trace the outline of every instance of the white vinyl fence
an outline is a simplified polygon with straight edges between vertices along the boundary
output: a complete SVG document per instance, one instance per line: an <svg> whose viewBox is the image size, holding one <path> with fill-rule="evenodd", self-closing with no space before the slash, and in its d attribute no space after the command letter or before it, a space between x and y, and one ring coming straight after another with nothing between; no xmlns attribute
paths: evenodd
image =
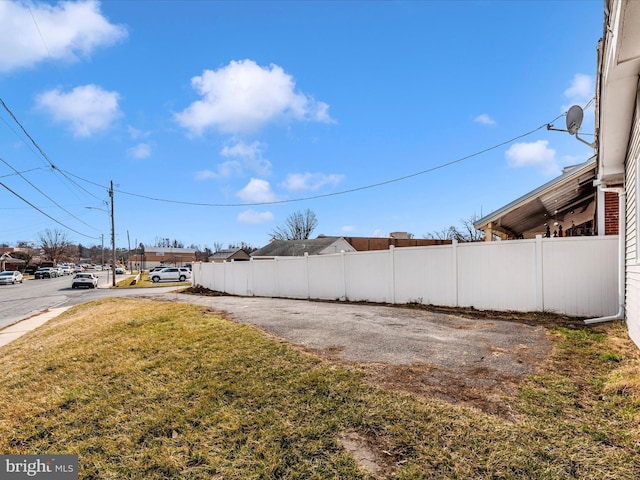
<svg viewBox="0 0 640 480"><path fill-rule="evenodd" d="M474 243L456 243L440 246L393 248L388 250L299 257L278 257L272 260L257 260L220 263L200 263L193 266L193 283L210 289L235 295L312 299L322 299L404 304L413 303L504 311L546 311L585 317L599 317L616 313L618 308L617 280L618 276L617 236L598 237L539 238L528 240Z"/></svg>

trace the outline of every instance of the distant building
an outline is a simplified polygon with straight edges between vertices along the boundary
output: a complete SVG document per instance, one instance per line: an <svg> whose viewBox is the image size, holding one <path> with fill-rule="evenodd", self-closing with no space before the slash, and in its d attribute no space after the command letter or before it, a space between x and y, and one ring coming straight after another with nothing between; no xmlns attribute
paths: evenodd
<svg viewBox="0 0 640 480"><path fill-rule="evenodd" d="M214 253L209 257L209 262L220 263L227 261L246 261L251 259L250 255L244 250L240 248L231 248L219 250Z"/></svg>
<svg viewBox="0 0 640 480"><path fill-rule="evenodd" d="M368 237L338 237L321 235L314 239L294 240L274 240L267 245L251 253L251 258L271 258L279 256L288 256L319 255L346 252L386 250L392 246L401 248L405 247L426 246L451 244L451 241L445 240L423 239L411 239L406 232L394 232L393 236L388 238Z"/></svg>
<svg viewBox="0 0 640 480"><path fill-rule="evenodd" d="M196 260L196 250L191 248L157 247L144 247L144 253L138 252L131 256L131 261L135 264L134 267L139 268L146 269L164 265L171 266L182 266L193 264Z"/></svg>

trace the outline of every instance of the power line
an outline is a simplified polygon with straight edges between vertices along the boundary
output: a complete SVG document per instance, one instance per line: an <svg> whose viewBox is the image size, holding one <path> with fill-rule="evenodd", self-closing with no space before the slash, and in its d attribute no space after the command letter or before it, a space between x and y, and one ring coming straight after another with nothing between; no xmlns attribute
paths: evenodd
<svg viewBox="0 0 640 480"><path fill-rule="evenodd" d="M20 175L24 173L28 173L36 170L40 170L43 168L41 167L35 167L30 169L29 169L14 173L10 174L2 175L0 175L0 178L4 178L11 177L16 175Z"/></svg>
<svg viewBox="0 0 640 480"><path fill-rule="evenodd" d="M529 136L545 127L566 114L561 114L555 118L550 122L545 123L532 130L492 146L463 157L417 172L403 176L380 182L342 191L292 199L265 202L245 203L205 203L174 200L155 197L119 190L114 190L120 193L126 195L160 202L187 205L209 207L237 207L258 206L291 203L318 199L342 195L379 187L398 182L429 173L470 159L496 149L520 139ZM103 188L107 187L86 179L79 177L68 172L62 171L64 173L96 186Z"/></svg>
<svg viewBox="0 0 640 480"><path fill-rule="evenodd" d="M84 234L74 229L67 226L46 213L36 206L5 185L0 181L0 186L4 187L4 188L39 212L55 222L65 228L73 232L85 237L92 239L98 240L100 237L93 237L89 235Z"/></svg>
<svg viewBox="0 0 640 480"><path fill-rule="evenodd" d="M49 200L56 206L72 217L84 224L92 229L97 230L93 227L82 220L63 207L54 200L30 181L16 169L0 156L0 161L2 162L10 168L26 182L30 185L36 190Z"/></svg>
<svg viewBox="0 0 640 480"><path fill-rule="evenodd" d="M45 153L27 131L3 100L4 99L0 98L0 103L2 106L9 114L27 137L32 143L42 156L49 164L53 170L57 168Z"/></svg>

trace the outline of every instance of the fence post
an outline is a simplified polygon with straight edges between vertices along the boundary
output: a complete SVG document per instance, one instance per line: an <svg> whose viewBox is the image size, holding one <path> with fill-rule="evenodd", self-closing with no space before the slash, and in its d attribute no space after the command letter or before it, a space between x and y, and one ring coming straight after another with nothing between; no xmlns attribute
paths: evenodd
<svg viewBox="0 0 640 480"><path fill-rule="evenodd" d="M544 287L543 276L544 272L543 257L543 252L542 235L536 235L535 251L536 273L536 309L539 311L544 311Z"/></svg>
<svg viewBox="0 0 640 480"><path fill-rule="evenodd" d="M310 299L310 289L309 268L309 254L308 252L304 252L305 266L306 287L307 293L307 299Z"/></svg>
<svg viewBox="0 0 640 480"><path fill-rule="evenodd" d="M343 293L342 300L345 301L347 300L347 288L346 267L346 262L345 255L346 255L344 251L341 251L341 260L342 276L341 274L342 282L342 291Z"/></svg>
<svg viewBox="0 0 640 480"><path fill-rule="evenodd" d="M458 242L455 238L451 243L452 255L452 274L453 282L452 280L453 292L453 306L458 308L459 298L459 294L458 271Z"/></svg>
<svg viewBox="0 0 640 480"><path fill-rule="evenodd" d="M281 295L279 283L278 258L278 256L274 257L274 266L275 286L275 297L280 297Z"/></svg>
<svg viewBox="0 0 640 480"><path fill-rule="evenodd" d="M388 253L389 257L390 273L389 279L390 277L390 291L389 289L390 297L390 303L395 304L395 246L390 244Z"/></svg>
<svg viewBox="0 0 640 480"><path fill-rule="evenodd" d="M252 296L255 296L254 287L254 274L253 265L254 259L253 257L249 259L249 276L248 283L249 289L248 294Z"/></svg>

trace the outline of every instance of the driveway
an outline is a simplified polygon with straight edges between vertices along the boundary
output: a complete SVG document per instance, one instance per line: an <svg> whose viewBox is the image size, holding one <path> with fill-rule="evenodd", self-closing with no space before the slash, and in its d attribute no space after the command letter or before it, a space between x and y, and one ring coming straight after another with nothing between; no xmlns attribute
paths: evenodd
<svg viewBox="0 0 640 480"><path fill-rule="evenodd" d="M301 349L334 361L363 368L375 384L476 406L488 412L509 416L510 407L503 397L513 395L513 388L525 377L538 371L553 348L544 327L538 325L487 318L480 319L399 307L252 297L203 296L182 294L164 294L151 298L198 304L223 313L228 319L253 325Z"/></svg>

